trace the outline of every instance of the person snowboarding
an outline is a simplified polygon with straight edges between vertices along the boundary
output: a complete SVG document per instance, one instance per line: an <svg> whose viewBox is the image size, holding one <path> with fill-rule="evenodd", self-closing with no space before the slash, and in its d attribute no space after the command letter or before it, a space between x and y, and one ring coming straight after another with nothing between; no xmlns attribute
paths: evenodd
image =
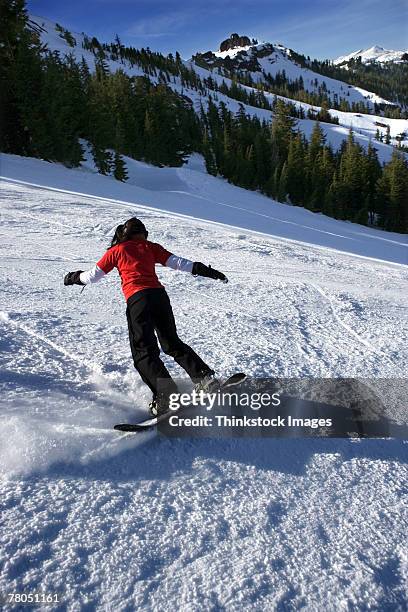
<svg viewBox="0 0 408 612"><path fill-rule="evenodd" d="M153 396L148 408L153 417L162 415L169 410L169 395L178 392L177 386L160 357L159 342L164 353L170 355L188 374L198 389L209 391L218 388L219 384L213 369L202 360L191 347L184 343L178 336L174 317L168 294L155 273L155 264L160 264L170 268L213 279L229 282L224 274L200 262L196 262L174 255L159 244L148 240L148 232L143 222L136 217L132 217L117 227L109 248L95 266L87 271L80 270L67 273L64 278L64 285L86 285L98 282L116 267L121 279L122 290L127 304L126 312L130 344L134 365L143 380L151 389Z"/></svg>

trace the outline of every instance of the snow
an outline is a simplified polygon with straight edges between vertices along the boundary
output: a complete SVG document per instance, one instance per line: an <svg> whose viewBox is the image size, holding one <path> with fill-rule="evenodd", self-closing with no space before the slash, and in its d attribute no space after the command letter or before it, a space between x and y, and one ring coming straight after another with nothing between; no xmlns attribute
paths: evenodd
<svg viewBox="0 0 408 612"><path fill-rule="evenodd" d="M388 145L374 139L377 127L381 133L386 134L386 128L376 126L375 122L377 119L384 125L392 125L392 129L396 131L403 126L390 123L394 121L399 121L408 127L408 120L386 120L368 115L355 115L343 113L345 116L343 125L330 124L321 122L320 125L326 137L326 143L331 145L334 150L337 150L348 136L350 127L352 129L355 141L366 150L370 143L377 151L377 155L380 163L386 163L391 159L394 148L392 145ZM314 122L304 120L298 120L298 128L310 139L314 126ZM401 142L408 145L408 131L404 130L405 137ZM332 111L334 115L340 111Z"/></svg>
<svg viewBox="0 0 408 612"><path fill-rule="evenodd" d="M318 90L314 84L317 80L318 86L326 84L329 96L332 100L335 93L339 98L344 97L350 102L362 102L367 103L373 108L375 103L393 104L374 93L368 91L362 88L351 86L339 80L318 74L307 68L304 68L292 61L284 51L277 50L269 57L261 58L260 63L263 71L274 76L279 72L285 71L287 78L294 80L302 76L304 83L304 88L308 91L313 92Z"/></svg>
<svg viewBox="0 0 408 612"><path fill-rule="evenodd" d="M408 146L408 120L396 119L385 119L380 116L342 112L331 109L330 114L339 119L340 125L347 130L339 130L332 124L322 124L327 137L327 142L336 147L340 146L343 138L338 138L340 134L347 138L347 131L350 126L357 130L356 139L362 146L367 147L370 139L375 137L377 127L382 134L386 133L385 125L390 125L392 142L396 144L395 137L403 133L407 136L400 142ZM307 69L302 68L289 59L290 50L278 44L274 53L270 56L260 60L265 70L274 75L284 68L289 78L299 78L300 74L304 79L306 89L310 87L310 91L315 91L315 87L312 83L316 78L320 84L325 81L332 93L346 95L349 101L366 101L366 95L372 101L384 101L374 94L338 81L321 76ZM84 58L92 71L95 66L95 56L81 47L85 35L72 32L77 44L72 48L59 36L54 23L44 18L31 15L31 20L42 28L41 37L43 43L48 45L49 49L58 51L62 56L72 53L78 63ZM189 97L192 101L198 113L202 104L206 108L209 97L182 85L178 77L168 83L170 88ZM105 60L111 72L120 69L130 76L141 76L145 73L139 65L132 66L127 62ZM186 66L192 68L203 79L211 76L219 85L224 81L230 86L231 80L216 73L197 66L194 62L185 61ZM273 115L270 111L244 104L245 112L249 115L270 121ZM224 102L232 112L237 113L241 103L218 92L211 92L214 99ZM376 143L381 161L388 161L392 155L393 147L382 143ZM306 113L311 108L318 112L320 107L294 101L295 106L303 108ZM314 121L306 120L300 124L306 134L310 134ZM245 47L222 52L226 54L247 49ZM265 95L272 104L275 95L266 93ZM264 44L248 47L261 50ZM152 82L157 82L158 77L148 75ZM254 89L242 86L249 92ZM284 100L292 102L292 100L277 96ZM379 126L375 123L381 122L384 126ZM263 77L259 72L258 77Z"/></svg>
<svg viewBox="0 0 408 612"><path fill-rule="evenodd" d="M56 29L56 23L45 18L29 14L30 21L40 27L39 33L42 43L47 45L49 51L58 51L62 58L67 55L72 55L76 62L80 63L84 59L92 72L95 68L95 56L92 52L85 49L82 45L85 39L84 33L79 33L70 31L74 38L76 44L72 48ZM120 69L130 76L144 76L143 70L136 65L131 67L129 63L123 63L109 59L106 59L105 63L108 69L113 72ZM60 24L63 28L65 24Z"/></svg>
<svg viewBox="0 0 408 612"><path fill-rule="evenodd" d="M403 54L408 53L408 49L399 51L393 50L389 50L377 45L375 45L367 49L361 49L344 56L341 56L333 60L334 65L345 63L352 59L361 58L362 63L383 63L394 62L398 63L402 61L401 59Z"/></svg>
<svg viewBox="0 0 408 612"><path fill-rule="evenodd" d="M111 425L144 414L149 395L131 365L123 300L115 272L92 288L63 287L62 279L67 270L86 269L104 252L115 225L135 213L144 220L153 239L180 255L210 263L230 276L227 285L162 268L157 270L169 293L181 336L221 373L228 375L239 368L255 376L339 376L407 378L407 238L337 221L277 203L205 174L201 157L193 155L187 167L161 169L128 160L131 183L125 184L94 174L92 165L76 171L42 161L3 155L1 167L2 180L0 257L2 281L1 316L1 367L0 492L3 562L0 572L0 592L57 592L61 609L76 610L272 610L405 609L408 562L406 544L407 445L403 440L245 439L165 439L150 431L137 436L116 434ZM166 358L173 373L181 372Z"/></svg>
<svg viewBox="0 0 408 612"><path fill-rule="evenodd" d="M116 200L124 208L135 205L139 207L153 207L181 216L193 217L201 220L227 224L236 228L269 234L282 240L295 240L300 243L342 251L351 255L404 265L408 263L408 236L365 227L348 222L338 221L321 214L315 214L302 207L291 206L277 202L258 193L230 185L227 181L207 174L201 156L194 154L187 165L179 168L162 168L151 166L124 156L129 176L128 182L123 183L106 176L97 175L88 156L83 168L71 170L59 164L51 164L41 160L11 155L2 155L1 178L64 191L80 196L86 194L104 199L108 189L109 197Z"/></svg>
<svg viewBox="0 0 408 612"><path fill-rule="evenodd" d="M408 120L400 119L393 119L380 116L355 113L348 113L331 109L330 114L339 119L339 126L351 128L358 134L364 135L371 139L373 145L378 149L380 158L384 161L389 158L389 154L392 149L380 142L375 140L377 129L384 137L387 132L387 126L389 126L391 140L393 144L397 144L396 137L404 135L401 139L401 144L408 145Z"/></svg>
<svg viewBox="0 0 408 612"><path fill-rule="evenodd" d="M384 163L390 160L394 150L393 146L375 140L377 129L385 137L388 124L390 128L390 135L392 144L397 144L396 136L405 135L401 140L401 144L408 145L408 119L389 119L378 115L344 112L329 108L329 114L339 119L339 125L331 123L319 122L325 133L327 143L335 149L339 148L343 140L347 138L349 129L353 129L356 141L366 150L370 141L376 147L380 161ZM237 113L242 105L246 114L250 116L255 116L262 120L271 121L273 117L273 112L246 104L241 103L217 91L213 98L218 104L223 102L231 112ZM171 87L180 93L188 94L198 113L202 105L206 109L209 100L192 90L187 90L175 84ZM306 114L310 109L317 113L321 107L297 101L281 96L276 97L282 100L293 104L298 108L303 108ZM298 121L298 127L306 136L310 137L316 121L305 119ZM211 72L212 78L220 84L224 81L230 87L231 80ZM210 72L194 64L195 71L202 78L208 77ZM275 95L265 92L265 96L272 105ZM242 86L249 93L253 88Z"/></svg>
<svg viewBox="0 0 408 612"><path fill-rule="evenodd" d="M353 102L364 102L374 109L374 103L383 104L392 104L392 103L374 93L361 88L349 85L341 81L317 73L296 63L291 56L291 50L280 44L273 44L274 51L265 57L257 58L262 71L251 73L254 79L261 82L264 81L264 74L274 77L279 72L285 71L286 77L292 81L303 77L305 91L313 92L317 92L319 86L325 84L327 88L327 95L333 100L335 94L339 99L343 97L351 104ZM245 59L250 59L253 53L264 50L266 43L231 49L223 52L213 52L215 56L224 59L227 57L234 59L241 53Z"/></svg>
<svg viewBox="0 0 408 612"><path fill-rule="evenodd" d="M219 51L213 52L215 56L225 60L226 57L233 58L234 58L239 54L243 52L247 53L246 52L254 48L257 49L258 47L260 48L263 46L248 45L244 46L239 46L225 50L226 51Z"/></svg>

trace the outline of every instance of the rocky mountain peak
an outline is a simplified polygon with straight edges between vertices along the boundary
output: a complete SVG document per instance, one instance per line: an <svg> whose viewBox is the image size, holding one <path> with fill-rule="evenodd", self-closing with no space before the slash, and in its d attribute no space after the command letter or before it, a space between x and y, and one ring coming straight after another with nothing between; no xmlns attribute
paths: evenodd
<svg viewBox="0 0 408 612"><path fill-rule="evenodd" d="M232 33L229 38L221 42L220 47L220 52L227 51L239 47L243 47L248 46L252 44L256 44L256 41L252 40L247 36L240 36L236 33Z"/></svg>

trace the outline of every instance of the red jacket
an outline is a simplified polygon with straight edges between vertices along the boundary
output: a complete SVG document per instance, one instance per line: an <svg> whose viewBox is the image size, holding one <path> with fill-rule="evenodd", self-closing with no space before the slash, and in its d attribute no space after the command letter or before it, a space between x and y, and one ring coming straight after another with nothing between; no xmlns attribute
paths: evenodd
<svg viewBox="0 0 408 612"><path fill-rule="evenodd" d="M137 240L133 239L117 245L108 249L101 259L97 262L96 266L105 274L109 273L113 268L117 267L121 280L122 290L126 300L139 290L150 288L160 288L162 286L155 272L155 263L165 265L169 258L173 255L160 245L143 239Z"/></svg>

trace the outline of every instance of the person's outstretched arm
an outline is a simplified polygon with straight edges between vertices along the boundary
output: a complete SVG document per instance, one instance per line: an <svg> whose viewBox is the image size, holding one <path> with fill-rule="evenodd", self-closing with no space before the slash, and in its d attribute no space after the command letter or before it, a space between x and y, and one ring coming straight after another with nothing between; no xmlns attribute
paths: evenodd
<svg viewBox="0 0 408 612"><path fill-rule="evenodd" d="M98 262L90 269L86 271L79 270L77 271L67 273L64 278L64 285L85 285L95 283L100 280L116 266L116 256L114 250L109 249Z"/></svg>
<svg viewBox="0 0 408 612"><path fill-rule="evenodd" d="M177 270L188 272L196 276L201 276L223 281L224 283L228 282L227 277L221 272L200 262L193 262L189 260L172 254L168 258L165 263L165 266Z"/></svg>
<svg viewBox="0 0 408 612"><path fill-rule="evenodd" d="M192 274L195 276L200 276L207 277L213 279L220 280L225 283L228 283L228 278L221 272L211 267L211 265L207 266L200 262L193 262Z"/></svg>

